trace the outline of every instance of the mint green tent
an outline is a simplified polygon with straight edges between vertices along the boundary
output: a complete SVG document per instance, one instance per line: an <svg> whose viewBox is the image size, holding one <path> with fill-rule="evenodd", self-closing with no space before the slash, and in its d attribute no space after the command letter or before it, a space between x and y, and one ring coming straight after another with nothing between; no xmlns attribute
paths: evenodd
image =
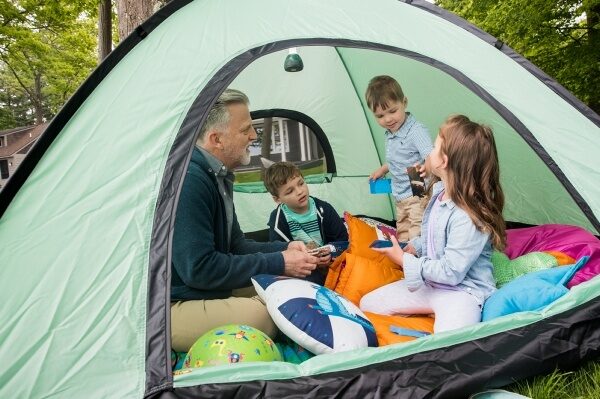
<svg viewBox="0 0 600 399"><path fill-rule="evenodd" d="M212 103L227 86L247 92L253 111L289 110L309 117L324 131L323 141L331 150L328 166L332 178L310 187L312 193L342 210L393 220L391 198L368 195L367 175L383 161L382 132L370 115L362 95L371 76L388 73L400 81L409 99L409 110L435 134L448 113L462 113L492 126L496 135L507 202L505 219L526 224L562 223L580 226L599 235L600 191L597 172L600 168L600 117L538 69L502 43L468 23L424 1L375 0L285 1L279 0L174 0L134 32L101 64L55 118L0 194L0 286L3 302L0 312L0 397L91 397L300 396L365 396L456 397L552 369L556 365L570 365L599 354L600 282L597 278L573 288L570 293L547 308L402 345L317 356L299 365L283 363L245 363L234 369L219 366L172 377L170 359L169 309L170 245L178 195L197 133ZM272 202L266 193L236 192L236 209L244 231L263 230ZM283 61L289 47L297 47L306 67L300 73L284 73ZM553 353L550 337L559 337L582 349Z"/></svg>

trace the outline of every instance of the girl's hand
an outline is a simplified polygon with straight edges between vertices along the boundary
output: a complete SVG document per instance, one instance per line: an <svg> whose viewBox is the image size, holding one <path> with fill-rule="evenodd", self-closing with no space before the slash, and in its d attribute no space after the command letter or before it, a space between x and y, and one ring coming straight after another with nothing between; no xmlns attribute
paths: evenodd
<svg viewBox="0 0 600 399"><path fill-rule="evenodd" d="M403 265L403 256L405 251L401 249L395 236L391 235L390 239L392 242L392 247L384 248L372 248L372 250L381 253L385 254L391 260L396 264L402 267Z"/></svg>
<svg viewBox="0 0 600 399"><path fill-rule="evenodd" d="M404 247L403 252L408 253L414 256L417 256L417 253L415 248L413 245L409 243L408 245Z"/></svg>

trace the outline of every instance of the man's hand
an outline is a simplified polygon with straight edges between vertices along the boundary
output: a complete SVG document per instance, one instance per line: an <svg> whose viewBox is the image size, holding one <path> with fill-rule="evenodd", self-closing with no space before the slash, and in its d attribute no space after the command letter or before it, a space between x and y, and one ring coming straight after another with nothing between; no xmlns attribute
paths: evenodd
<svg viewBox="0 0 600 399"><path fill-rule="evenodd" d="M300 241L293 241L288 245L288 249L297 250L305 252L307 252L307 248L304 242Z"/></svg>
<svg viewBox="0 0 600 399"><path fill-rule="evenodd" d="M285 276L300 278L310 275L315 268L320 259L307 253L306 249L300 250L294 248L290 248L292 244L291 243L287 250L282 252L284 259L285 266L284 273Z"/></svg>

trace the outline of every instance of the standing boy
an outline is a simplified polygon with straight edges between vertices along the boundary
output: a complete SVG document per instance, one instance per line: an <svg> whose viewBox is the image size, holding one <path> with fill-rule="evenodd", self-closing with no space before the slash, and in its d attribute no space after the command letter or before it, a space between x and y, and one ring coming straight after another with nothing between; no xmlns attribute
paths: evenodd
<svg viewBox="0 0 600 399"><path fill-rule="evenodd" d="M390 76L383 75L372 78L367 88L365 96L367 104L373 113L379 125L385 129L386 145L386 163L371 174L368 179L375 180L390 172L392 176L392 193L396 202L396 218L397 236L399 241L407 241L419 235L424 208L426 204L426 199L413 195L407 170L409 166L416 164L424 164L425 160L433 148L432 140L426 127L415 119L413 115L406 112L407 100L398 82Z"/></svg>
<svg viewBox="0 0 600 399"><path fill-rule="evenodd" d="M298 167L291 162L276 162L266 169L264 179L265 186L272 195L275 202L279 204L275 210L271 213L269 221L269 240L274 241L301 241L307 244L307 247L319 247L331 242L348 240L347 230L339 215L330 204L317 198L309 196L309 190ZM324 281L327 267L314 271L307 279L322 285ZM330 259L327 257L320 260L326 266Z"/></svg>

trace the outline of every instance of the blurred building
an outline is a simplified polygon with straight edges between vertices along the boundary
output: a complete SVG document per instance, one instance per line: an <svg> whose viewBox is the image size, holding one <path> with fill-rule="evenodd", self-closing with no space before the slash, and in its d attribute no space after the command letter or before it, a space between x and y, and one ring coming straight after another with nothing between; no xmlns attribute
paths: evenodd
<svg viewBox="0 0 600 399"><path fill-rule="evenodd" d="M34 144L46 128L47 123L38 125L4 130L0 131L0 189L5 185L7 181L25 157L30 149Z"/></svg>
<svg viewBox="0 0 600 399"><path fill-rule="evenodd" d="M272 161L287 161L292 162L303 168L318 166L322 166L325 172L325 157L324 152L314 132L307 126L301 122L291 119L283 117L274 117L270 118L257 118L253 120L253 125L258 135L257 139L250 148L251 160L250 164L246 166L241 166L236 169L238 172L243 171L256 170L260 169L262 164L260 160L264 137L265 125L267 121L271 123L271 137L269 141L269 154L268 158Z"/></svg>

